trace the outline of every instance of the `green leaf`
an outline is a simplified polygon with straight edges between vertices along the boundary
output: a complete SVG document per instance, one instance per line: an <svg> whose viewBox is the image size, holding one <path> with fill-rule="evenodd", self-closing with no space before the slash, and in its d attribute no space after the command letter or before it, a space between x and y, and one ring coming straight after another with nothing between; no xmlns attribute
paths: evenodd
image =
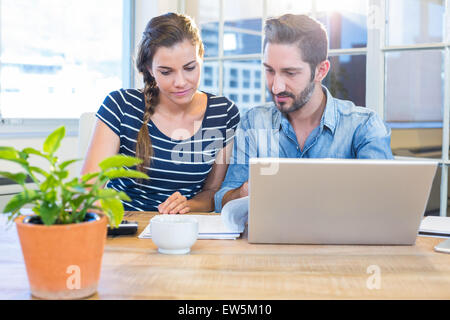
<svg viewBox="0 0 450 320"><path fill-rule="evenodd" d="M122 191L119 192L115 190L111 189L101 189L97 191L97 196L99 199L114 198L126 201L132 201L126 193Z"/></svg>
<svg viewBox="0 0 450 320"><path fill-rule="evenodd" d="M49 175L49 173L48 173L42 169L38 167L36 167L32 166L34 167L29 167L30 171L38 173L47 178Z"/></svg>
<svg viewBox="0 0 450 320"><path fill-rule="evenodd" d="M24 173L19 173L13 174L15 173L4 172L0 171L0 175L5 177L21 185L24 185L27 178L27 175Z"/></svg>
<svg viewBox="0 0 450 320"><path fill-rule="evenodd" d="M99 166L102 170L106 170L112 168L129 167L137 165L143 162L142 161L142 160L137 158L123 155L116 155L105 159L101 162L100 162Z"/></svg>
<svg viewBox="0 0 450 320"><path fill-rule="evenodd" d="M54 224L57 220L59 216L60 211L60 207L54 203L50 202L44 202L40 207L36 208L36 210L41 218L44 224L48 226Z"/></svg>
<svg viewBox="0 0 450 320"><path fill-rule="evenodd" d="M77 187L81 186L81 185L77 177L74 178L70 181L65 183L66 186L71 187Z"/></svg>
<svg viewBox="0 0 450 320"><path fill-rule="evenodd" d="M8 214L8 218L6 227L7 227L8 230L12 225L12 224L16 218L17 218L21 215L20 210L16 210Z"/></svg>
<svg viewBox="0 0 450 320"><path fill-rule="evenodd" d="M71 214L72 218L74 223L80 223L84 221L86 214L86 210L83 210L79 211L73 210Z"/></svg>
<svg viewBox="0 0 450 320"><path fill-rule="evenodd" d="M12 147L0 147L0 158L3 159L9 160L11 159L15 159L19 158L19 154L17 150Z"/></svg>
<svg viewBox="0 0 450 320"><path fill-rule="evenodd" d="M72 200L71 203L71 207L74 213L75 212L76 212L82 203L82 202L88 198L87 196L80 196Z"/></svg>
<svg viewBox="0 0 450 320"><path fill-rule="evenodd" d="M148 175L144 173L134 170L128 170L121 168L123 169L116 169L105 172L104 175L110 179L121 178L134 178L145 179L149 179Z"/></svg>
<svg viewBox="0 0 450 320"><path fill-rule="evenodd" d="M82 182L86 182L100 175L99 174L98 172L96 173L88 173L82 176Z"/></svg>
<svg viewBox="0 0 450 320"><path fill-rule="evenodd" d="M80 186L70 186L66 185L66 187L68 191L73 193L76 194L84 194L88 191L86 189Z"/></svg>
<svg viewBox="0 0 450 320"><path fill-rule="evenodd" d="M120 200L131 202L132 201L131 199L125 192L121 191L120 190L119 195Z"/></svg>
<svg viewBox="0 0 450 320"><path fill-rule="evenodd" d="M61 198L63 203L66 203L71 200L71 199L73 195L74 194L65 188L64 188L61 190L60 197Z"/></svg>
<svg viewBox="0 0 450 320"><path fill-rule="evenodd" d="M6 160L18 163L24 165L28 165L28 162L20 157L20 155L18 151L12 147L0 147L0 159Z"/></svg>
<svg viewBox="0 0 450 320"><path fill-rule="evenodd" d="M45 192L44 199L45 201L51 203L56 203L57 199L57 192L54 190L51 191L46 193Z"/></svg>
<svg viewBox="0 0 450 320"><path fill-rule="evenodd" d="M61 126L49 135L46 139L44 143L43 148L44 152L45 152L51 155L60 147L61 140L64 138L65 134L65 127Z"/></svg>
<svg viewBox="0 0 450 320"><path fill-rule="evenodd" d="M41 183L40 188L40 190L44 192L48 190L49 189L55 188L58 185L58 181L56 180L54 176L50 175L49 174L45 181Z"/></svg>
<svg viewBox="0 0 450 320"><path fill-rule="evenodd" d="M62 180L66 179L69 175L69 171L59 171L55 172L55 174L56 175Z"/></svg>
<svg viewBox="0 0 450 320"><path fill-rule="evenodd" d="M97 193L97 197L101 199L112 198L114 198L118 196L118 192L116 190L110 189L99 189Z"/></svg>
<svg viewBox="0 0 450 320"><path fill-rule="evenodd" d="M3 210L4 213L8 213L16 211L23 207L24 205L32 202L40 197L40 193L34 190L26 190L22 192L13 196L12 198L7 204Z"/></svg>
<svg viewBox="0 0 450 320"><path fill-rule="evenodd" d="M72 159L74 160L69 160L64 162L59 165L60 170L63 170L68 166L76 162L83 160L84 159Z"/></svg>
<svg viewBox="0 0 450 320"><path fill-rule="evenodd" d="M19 152L19 157L24 160L28 160L29 156L30 155L24 152Z"/></svg>
<svg viewBox="0 0 450 320"><path fill-rule="evenodd" d="M120 200L116 198L107 198L109 199L104 199L100 200L101 206L104 212L106 212L109 218L111 227L115 228L116 227L120 224L123 219L124 211L123 205L122 204Z"/></svg>
<svg viewBox="0 0 450 320"><path fill-rule="evenodd" d="M31 155L31 154L36 155L47 159L49 157L43 154L39 151L33 148L26 148L21 151L26 154Z"/></svg>

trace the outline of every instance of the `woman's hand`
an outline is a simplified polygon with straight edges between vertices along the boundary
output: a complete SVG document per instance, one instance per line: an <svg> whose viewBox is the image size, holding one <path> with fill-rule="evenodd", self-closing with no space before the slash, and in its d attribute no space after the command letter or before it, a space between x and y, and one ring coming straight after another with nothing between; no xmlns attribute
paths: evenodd
<svg viewBox="0 0 450 320"><path fill-rule="evenodd" d="M159 213L164 214L185 214L191 211L186 197L181 195L180 192L175 192L164 202L158 206L158 209Z"/></svg>

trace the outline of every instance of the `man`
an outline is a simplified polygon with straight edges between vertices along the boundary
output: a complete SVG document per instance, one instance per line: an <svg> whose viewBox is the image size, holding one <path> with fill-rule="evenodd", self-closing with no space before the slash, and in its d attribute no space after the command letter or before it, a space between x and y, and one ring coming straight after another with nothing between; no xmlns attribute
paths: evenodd
<svg viewBox="0 0 450 320"><path fill-rule="evenodd" d="M288 14L267 21L265 29L264 56L267 83L275 105L267 107L256 107L248 111L242 118L235 140L233 153L226 177L221 188L215 195L215 208L218 213L228 201L248 195L248 161L250 157L313 158L354 158L393 159L390 147L390 131L376 113L369 109L355 106L352 102L335 99L321 83L330 70L330 63L327 59L328 51L328 40L326 31L321 23L305 15L296 15Z"/></svg>

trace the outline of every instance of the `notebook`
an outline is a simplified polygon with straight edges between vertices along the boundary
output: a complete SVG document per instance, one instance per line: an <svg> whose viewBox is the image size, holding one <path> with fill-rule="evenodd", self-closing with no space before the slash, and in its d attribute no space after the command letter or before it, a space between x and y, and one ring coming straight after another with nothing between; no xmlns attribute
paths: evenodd
<svg viewBox="0 0 450 320"><path fill-rule="evenodd" d="M189 215L190 217L194 217L198 222L199 226L199 230L198 239L225 239L223 240L232 239L230 240L239 238L242 231L238 228L229 227L224 224L220 215ZM151 239L151 232L150 225L149 223L139 236L140 239Z"/></svg>
<svg viewBox="0 0 450 320"><path fill-rule="evenodd" d="M420 235L435 237L445 238L450 237L450 217L430 216L426 216L422 221L420 225L419 232Z"/></svg>

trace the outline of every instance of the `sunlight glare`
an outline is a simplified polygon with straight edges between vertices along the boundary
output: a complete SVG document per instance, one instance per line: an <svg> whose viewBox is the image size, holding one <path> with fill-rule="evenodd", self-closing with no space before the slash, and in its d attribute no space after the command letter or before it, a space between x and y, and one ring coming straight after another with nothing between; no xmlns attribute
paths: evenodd
<svg viewBox="0 0 450 320"><path fill-rule="evenodd" d="M318 0L315 1L316 7L317 12L346 12L360 14L364 14L367 12L368 2L367 0Z"/></svg>

